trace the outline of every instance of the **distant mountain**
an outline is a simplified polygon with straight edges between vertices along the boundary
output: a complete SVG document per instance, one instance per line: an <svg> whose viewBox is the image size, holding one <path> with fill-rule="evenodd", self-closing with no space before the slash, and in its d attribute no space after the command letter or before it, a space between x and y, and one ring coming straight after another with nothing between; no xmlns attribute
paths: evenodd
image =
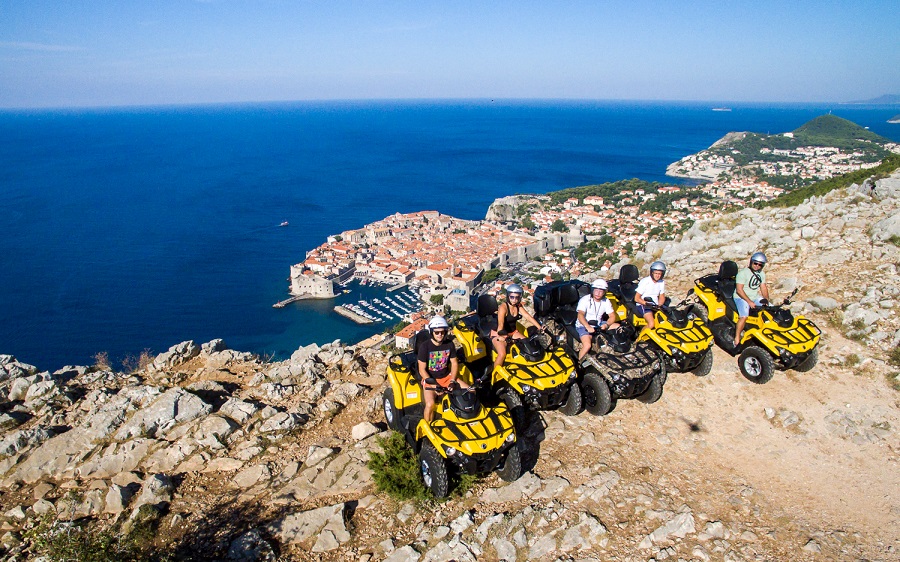
<svg viewBox="0 0 900 562"><path fill-rule="evenodd" d="M900 94L886 94L872 99L844 102L848 104L883 105L900 105Z"/></svg>
<svg viewBox="0 0 900 562"><path fill-rule="evenodd" d="M891 141L848 120L830 114L826 114L813 119L793 131L794 138L804 144L812 146L836 146L840 147L858 140L872 141L880 144Z"/></svg>

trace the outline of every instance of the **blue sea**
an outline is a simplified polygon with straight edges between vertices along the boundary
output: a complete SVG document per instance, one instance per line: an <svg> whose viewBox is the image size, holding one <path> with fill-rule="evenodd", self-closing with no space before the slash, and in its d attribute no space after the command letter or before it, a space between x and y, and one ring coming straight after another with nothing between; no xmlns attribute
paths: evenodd
<svg viewBox="0 0 900 562"><path fill-rule="evenodd" d="M733 105L730 112L711 112L719 103L484 101L436 102L337 102L26 111L0 111L0 351L47 370L70 364L91 364L94 353L107 352L115 362L146 349L158 353L181 341L223 338L231 348L283 358L302 345L340 340L350 344L385 328L383 324L362 327L331 312L335 301L300 302L278 310L270 305L287 297L289 268L329 235L364 225L393 213L433 210L465 219L481 219L493 198L516 193L536 193L627 178L663 181L667 164L706 147L729 131L784 132L828 111L900 141L900 126L886 123L898 108L833 105ZM371 297L377 292L358 288L335 302Z"/></svg>

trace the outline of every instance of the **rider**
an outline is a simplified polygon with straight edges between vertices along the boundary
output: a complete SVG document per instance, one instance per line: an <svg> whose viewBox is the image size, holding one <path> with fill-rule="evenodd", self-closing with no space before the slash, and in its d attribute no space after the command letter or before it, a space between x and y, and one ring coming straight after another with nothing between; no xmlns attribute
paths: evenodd
<svg viewBox="0 0 900 562"><path fill-rule="evenodd" d="M575 326L582 343L578 358L579 362L587 354L591 347L592 334L597 330L606 330L619 327L615 312L610 301L605 297L609 286L605 280L597 279L591 285L591 293L580 298L577 305L578 321Z"/></svg>
<svg viewBox="0 0 900 562"><path fill-rule="evenodd" d="M440 316L434 316L427 325L431 337L420 346L417 353L418 369L423 385L423 395L425 403L424 412L424 418L428 423L432 421L435 402L436 392L423 382L428 378L434 378L440 387L449 388L454 381L462 388L469 388L465 382L457 378L459 365L455 345L447 338L449 326L446 320Z"/></svg>
<svg viewBox="0 0 900 562"><path fill-rule="evenodd" d="M523 288L517 284L511 284L506 289L507 300L498 306L498 326L496 331L492 331L491 336L497 355L494 366L495 368L503 364L506 356L508 339L522 339L526 337L517 330L517 322L523 318L539 329L543 329L540 323L522 306Z"/></svg>
<svg viewBox="0 0 900 562"><path fill-rule="evenodd" d="M737 347L740 343L742 332L750 310L761 304L760 294L763 299L769 300L769 294L763 269L768 260L763 252L755 252L750 259L749 267L740 270L735 278L736 288L733 296L738 313L738 319L735 330L734 346Z"/></svg>
<svg viewBox="0 0 900 562"><path fill-rule="evenodd" d="M654 261L650 267L650 275L642 279L637 286L634 300L637 304L637 313L643 316L646 322L646 326L642 330L641 334L655 327L653 312L651 308L647 307L647 299L652 299L653 302L660 305L665 304L665 284L664 277L667 269L665 264L661 261Z"/></svg>

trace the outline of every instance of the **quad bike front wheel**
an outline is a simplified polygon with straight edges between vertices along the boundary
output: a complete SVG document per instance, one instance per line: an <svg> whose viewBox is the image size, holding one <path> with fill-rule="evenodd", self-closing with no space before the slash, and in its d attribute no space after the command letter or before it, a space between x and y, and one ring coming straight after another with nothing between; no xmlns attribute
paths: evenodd
<svg viewBox="0 0 900 562"><path fill-rule="evenodd" d="M571 384L569 390L566 401L560 408L560 410L564 415L571 416L577 415L582 410L583 404L583 399L581 389L578 384Z"/></svg>
<svg viewBox="0 0 900 562"><path fill-rule="evenodd" d="M398 432L400 428L399 413L394 402L393 388L386 388L383 394L383 400L382 398L385 419L389 427Z"/></svg>
<svg viewBox="0 0 900 562"><path fill-rule="evenodd" d="M814 347L810 353L804 361L799 365L793 368L796 372L807 372L813 369L816 365L818 361L818 347Z"/></svg>
<svg viewBox="0 0 900 562"><path fill-rule="evenodd" d="M582 382L582 396L584 407L590 414L601 416L606 414L611 411L613 407L613 403L608 385L603 377L594 372L586 373Z"/></svg>
<svg viewBox="0 0 900 562"><path fill-rule="evenodd" d="M665 372L663 371L655 374L652 379L647 389L644 393L637 397L637 400L646 404L650 404L654 403L660 399L663 393L663 388L665 380Z"/></svg>
<svg viewBox="0 0 900 562"><path fill-rule="evenodd" d="M426 440L421 449L419 456L419 464L422 477L425 484L436 498L442 498L447 496L449 489L449 479L446 465L444 460L437 451L432 443Z"/></svg>
<svg viewBox="0 0 900 562"><path fill-rule="evenodd" d="M743 350L738 359L739 368L744 376L749 380L757 384L764 384L771 380L775 372L774 361L770 353L761 347L754 345L750 345Z"/></svg>
<svg viewBox="0 0 900 562"><path fill-rule="evenodd" d="M518 479L522 473L522 468L521 453L519 443L515 442L509 449L505 460L503 466L498 470L498 474L501 479L507 482L512 482Z"/></svg>
<svg viewBox="0 0 900 562"><path fill-rule="evenodd" d="M707 376L711 371L713 364L713 350L711 346L706 352L703 357L700 363L696 368L691 371L695 376L702 377Z"/></svg>

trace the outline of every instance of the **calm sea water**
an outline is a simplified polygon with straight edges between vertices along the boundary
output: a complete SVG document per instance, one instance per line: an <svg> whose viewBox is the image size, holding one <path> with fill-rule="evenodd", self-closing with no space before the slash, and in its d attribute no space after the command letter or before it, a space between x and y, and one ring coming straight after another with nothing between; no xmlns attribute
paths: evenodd
<svg viewBox="0 0 900 562"><path fill-rule="evenodd" d="M22 112L0 112L0 342L0 351L44 369L91 363L93 354L106 350L115 361L148 348L157 353L180 341L223 338L230 347L283 357L309 342L356 341L384 328L359 326L331 312L334 301L297 303L279 311L270 305L287 296L289 267L330 235L395 213L430 209L467 219L481 219L492 199L508 194L539 192L627 178L663 180L666 164L706 147L729 131L784 132L830 110L898 141L900 126L885 123L897 107L736 105L731 112L710 112L714 104L539 102L472 102L287 103L283 104Z"/></svg>

